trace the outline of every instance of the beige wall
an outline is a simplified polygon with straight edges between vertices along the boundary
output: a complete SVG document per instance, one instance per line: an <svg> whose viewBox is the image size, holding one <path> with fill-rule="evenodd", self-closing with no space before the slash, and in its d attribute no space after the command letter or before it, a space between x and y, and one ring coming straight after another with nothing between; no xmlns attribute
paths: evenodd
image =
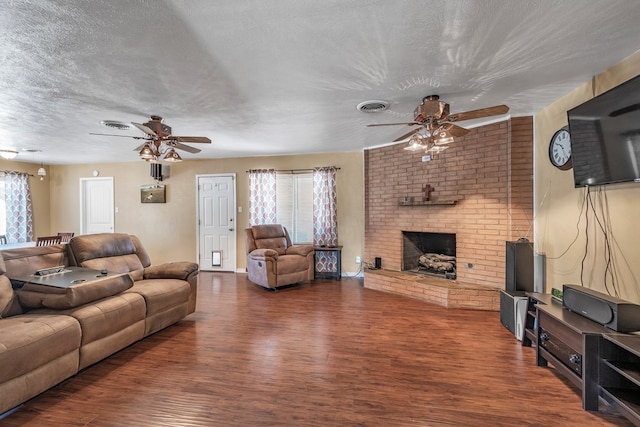
<svg viewBox="0 0 640 427"><path fill-rule="evenodd" d="M30 180L30 184L33 212L33 225L34 239L38 236L44 236L49 235L51 229L50 224L50 217L49 213L50 197L49 187L50 181L48 176L42 181L40 181L37 172L40 166L39 164L27 163L15 161L4 160L0 159L0 170L23 172L31 174ZM49 168L45 165L45 169L49 174Z"/></svg>
<svg viewBox="0 0 640 427"><path fill-rule="evenodd" d="M599 230L591 211L588 240L585 234L585 214L580 212L586 193L586 188L574 188L573 170L561 171L553 167L548 160L548 146L553 133L567 124L566 111L592 98L594 91L597 95L635 76L640 74L640 53L639 52L594 78L593 87L591 80L539 112L535 118L535 201L536 213L534 242L537 253L546 255L545 291L549 293L552 287L561 288L563 284L581 284L601 292L606 292L604 276L607 258L603 233ZM608 277L607 287L614 295L617 288L619 297L640 304L640 244L640 227L636 221L640 210L640 186L628 183L594 187L590 190L597 209L604 208L609 218L608 224L611 228L615 281ZM582 261L588 246L588 252L582 269ZM605 207L601 202L605 196L608 202Z"/></svg>
<svg viewBox="0 0 640 427"><path fill-rule="evenodd" d="M196 190L196 175L209 174L235 173L237 178L237 205L243 208L242 213L237 213L237 268L243 270L246 265L244 234L243 229L248 226L248 169L259 168L291 169L310 168L317 166L336 166L342 169L337 173L339 242L343 246L343 272L357 272L355 257L364 255L363 152L312 155L256 157L212 160L192 160L170 165L170 177L163 182L167 190L165 204L140 204L140 186L155 183L149 174L149 164L144 162L57 166L52 166L50 175L51 189L51 223L49 229L53 232L60 230L80 232L79 201L79 178L91 178L93 170L98 170L101 177L114 177L115 205L119 211L115 215L115 231L138 235L149 252L154 263L182 260L197 261Z"/></svg>

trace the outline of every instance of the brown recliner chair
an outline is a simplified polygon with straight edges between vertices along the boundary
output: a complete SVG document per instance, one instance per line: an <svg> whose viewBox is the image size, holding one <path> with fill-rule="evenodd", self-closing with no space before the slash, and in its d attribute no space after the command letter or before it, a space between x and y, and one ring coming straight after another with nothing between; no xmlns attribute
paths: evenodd
<svg viewBox="0 0 640 427"><path fill-rule="evenodd" d="M289 235L285 227L279 224L255 225L245 230L245 235L247 254L247 267L248 277L250 281L266 288L275 288L296 283L314 280L314 250L312 245L292 245Z"/></svg>

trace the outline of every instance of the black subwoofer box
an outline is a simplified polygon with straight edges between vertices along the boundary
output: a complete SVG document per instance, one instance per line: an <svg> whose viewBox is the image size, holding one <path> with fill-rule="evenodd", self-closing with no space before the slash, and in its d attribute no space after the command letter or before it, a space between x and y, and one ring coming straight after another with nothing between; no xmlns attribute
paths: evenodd
<svg viewBox="0 0 640 427"><path fill-rule="evenodd" d="M583 316L615 331L622 332L632 332L640 330L640 305L636 304L596 291L577 285L563 285L563 306L571 311Z"/></svg>
<svg viewBox="0 0 640 427"><path fill-rule="evenodd" d="M506 260L505 283L505 290L510 291L521 291L534 292L534 269L533 244L527 240L523 239L518 241L506 241Z"/></svg>

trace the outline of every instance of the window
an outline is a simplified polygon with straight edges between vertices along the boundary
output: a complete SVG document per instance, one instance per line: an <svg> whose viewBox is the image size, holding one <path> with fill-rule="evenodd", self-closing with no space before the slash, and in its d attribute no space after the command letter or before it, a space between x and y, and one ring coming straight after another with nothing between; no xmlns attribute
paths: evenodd
<svg viewBox="0 0 640 427"><path fill-rule="evenodd" d="M0 235L6 235L6 212L5 191L5 184L4 177L1 177L0 180Z"/></svg>
<svg viewBox="0 0 640 427"><path fill-rule="evenodd" d="M29 186L29 173L10 171L2 171L5 175L0 181L2 184L2 200L4 207L1 211L0 221L2 221L1 229L3 229L9 243L19 243L28 242L33 240L33 218L31 198L31 194Z"/></svg>
<svg viewBox="0 0 640 427"><path fill-rule="evenodd" d="M293 243L306 243L311 244L313 241L313 174L309 172L307 173L280 173L276 175L276 222L282 224L288 231Z"/></svg>

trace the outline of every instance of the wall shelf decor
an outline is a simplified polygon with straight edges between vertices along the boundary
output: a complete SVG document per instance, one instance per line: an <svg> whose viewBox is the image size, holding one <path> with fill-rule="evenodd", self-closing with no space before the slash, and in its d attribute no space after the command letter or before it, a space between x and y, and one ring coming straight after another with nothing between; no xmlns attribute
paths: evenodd
<svg viewBox="0 0 640 427"><path fill-rule="evenodd" d="M457 199L443 200L431 200L427 201L415 200L407 200L404 198L399 200L399 206L418 206L441 205L453 205L457 204L458 200Z"/></svg>

